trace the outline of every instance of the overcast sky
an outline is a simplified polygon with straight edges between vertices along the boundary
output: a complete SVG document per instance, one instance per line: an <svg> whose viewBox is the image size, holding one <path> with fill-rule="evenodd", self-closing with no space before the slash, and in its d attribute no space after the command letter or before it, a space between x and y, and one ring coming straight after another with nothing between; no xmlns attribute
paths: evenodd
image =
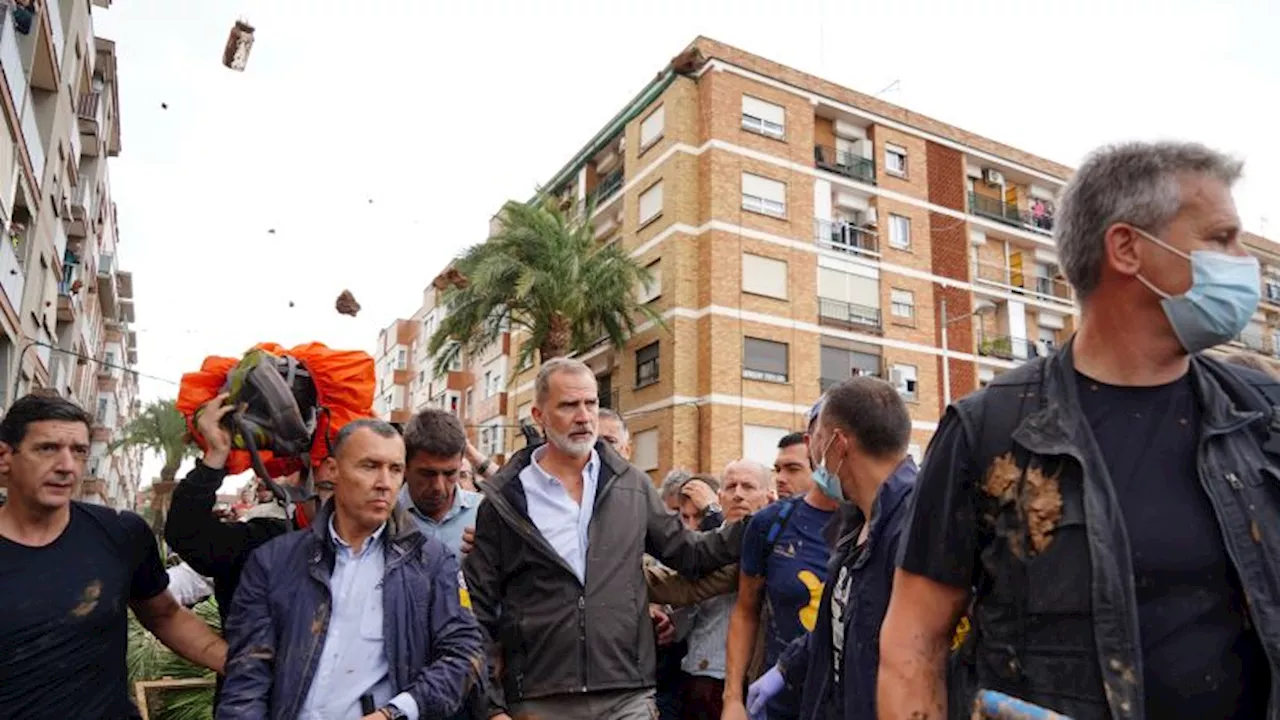
<svg viewBox="0 0 1280 720"><path fill-rule="evenodd" d="M441 3L433 0L201 0L117 0L109 11L95 10L96 33L117 41L123 150L110 169L120 219L121 261L134 275L140 372L175 381L209 354L238 355L254 343L321 341L332 346L373 350L379 328L417 308L422 288L450 258L485 235L489 217L507 197L524 198L550 176L699 33L856 89L892 102L1071 166L1098 144L1125 139L1167 137L1198 139L1248 159L1237 199L1247 229L1280 237L1280 135L1274 129L1276 97L1280 97L1279 4L1268 0L1008 2L778 0L605 2L571 1ZM229 71L219 62L228 31L238 17L258 28L246 72ZM332 302L347 287L364 307L358 318L336 315ZM143 398L174 397L177 385L144 378Z"/></svg>

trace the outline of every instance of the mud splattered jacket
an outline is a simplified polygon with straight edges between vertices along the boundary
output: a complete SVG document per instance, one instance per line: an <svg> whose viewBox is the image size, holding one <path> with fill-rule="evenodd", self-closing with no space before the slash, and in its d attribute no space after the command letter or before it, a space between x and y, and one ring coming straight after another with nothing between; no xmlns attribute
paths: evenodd
<svg viewBox="0 0 1280 720"><path fill-rule="evenodd" d="M1027 363L995 379L986 390L962 399L949 410L942 424L960 423L970 452L966 458L930 457L925 461L967 465L981 473L975 510L981 533L971 631L950 674L950 716L968 718L975 687L994 689L1059 711L1077 719L1139 720L1145 717L1142 662L1131 556L1123 517L1078 401L1071 343L1055 356ZM1197 462L1200 479L1218 517L1227 549L1249 602L1250 617L1269 658L1273 679L1267 719L1280 720L1280 597L1280 441L1280 423L1273 408L1280 400L1280 386L1262 374L1225 365L1207 357L1192 357L1190 372L1203 409Z"/></svg>
<svg viewBox="0 0 1280 720"><path fill-rule="evenodd" d="M228 654L227 675L217 716L221 720L296 719L314 679L326 638L332 600L329 584L336 558L329 534L330 503L310 529L287 534L259 548L246 563L227 624ZM421 719L450 717L463 710L464 702L479 695L486 673L482 630L469 610L465 592L460 592L458 563L446 546L421 534L413 520L397 509L388 525L383 590L383 622L390 679L396 693L408 692L417 703Z"/></svg>

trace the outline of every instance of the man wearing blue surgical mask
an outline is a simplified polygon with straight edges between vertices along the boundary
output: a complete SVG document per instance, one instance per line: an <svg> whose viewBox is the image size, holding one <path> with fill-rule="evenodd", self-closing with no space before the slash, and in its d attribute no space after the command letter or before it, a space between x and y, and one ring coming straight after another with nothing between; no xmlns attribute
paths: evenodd
<svg viewBox="0 0 1280 720"><path fill-rule="evenodd" d="M1271 419L1280 388L1266 375L1222 364L1200 352L1237 336L1253 316L1259 299L1259 263L1246 254L1231 189L1241 174L1241 163L1195 143L1136 143L1102 149L1089 157L1063 191L1054 228L1061 264L1081 303L1078 332L1058 354L1026 363L950 407L936 432L917 486L910 530L903 536L892 601L881 633L880 718L947 717L947 708L966 715L976 688L1000 691L1078 719L1280 718L1280 627L1280 464L1280 422ZM948 669L947 652L953 627L966 608L973 628Z"/></svg>

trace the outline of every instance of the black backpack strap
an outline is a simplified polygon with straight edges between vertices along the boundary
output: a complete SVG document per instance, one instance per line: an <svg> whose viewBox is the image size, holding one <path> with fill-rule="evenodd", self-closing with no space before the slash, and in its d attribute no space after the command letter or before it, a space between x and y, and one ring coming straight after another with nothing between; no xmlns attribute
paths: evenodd
<svg viewBox="0 0 1280 720"><path fill-rule="evenodd" d="M797 502L803 502L803 498L794 498L780 504L779 512L770 526L765 539L765 544L763 548L762 567L766 567L768 560L782 533L789 523Z"/></svg>

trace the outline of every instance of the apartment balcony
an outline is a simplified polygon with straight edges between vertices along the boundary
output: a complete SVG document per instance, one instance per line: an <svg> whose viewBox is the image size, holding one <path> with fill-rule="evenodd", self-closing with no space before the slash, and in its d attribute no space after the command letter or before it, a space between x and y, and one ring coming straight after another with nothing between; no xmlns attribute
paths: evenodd
<svg viewBox="0 0 1280 720"><path fill-rule="evenodd" d="M1051 204L1037 198L1031 198L1029 209L1021 210L1018 204L992 197L969 192L969 212L974 215L991 219L1013 226L1051 234L1054 226L1054 210Z"/></svg>
<svg viewBox="0 0 1280 720"><path fill-rule="evenodd" d="M1275 307L1280 308L1280 280L1269 278L1264 278L1262 288L1262 301Z"/></svg>
<svg viewBox="0 0 1280 720"><path fill-rule="evenodd" d="M416 375L416 369L412 366L406 366L406 367L394 369L392 381L394 385L406 386L410 385Z"/></svg>
<svg viewBox="0 0 1280 720"><path fill-rule="evenodd" d="M15 109L24 107L28 90L29 80L23 59L23 53L18 37L19 33L14 23L13 10L7 3L0 3L0 13L3 17L0 21L0 68L2 68L6 86Z"/></svg>
<svg viewBox="0 0 1280 720"><path fill-rule="evenodd" d="M94 424L91 431L91 442L98 443L108 443L112 441L113 429L103 424L106 419L100 416L97 423Z"/></svg>
<svg viewBox="0 0 1280 720"><path fill-rule="evenodd" d="M35 116L34 103L28 102L23 108L20 120L23 142L29 158L36 183L40 183L43 177L46 163L45 149L40 133L40 129Z"/></svg>
<svg viewBox="0 0 1280 720"><path fill-rule="evenodd" d="M1042 300L1070 305L1074 303L1072 290L1069 284L1059 279L1033 275L1023 270L1019 270L1005 266L975 261L973 263L972 272L975 283L996 286L1022 294L1030 294Z"/></svg>
<svg viewBox="0 0 1280 720"><path fill-rule="evenodd" d="M25 242L6 239L0 242L0 286L10 306L14 310L15 314L21 309L23 294L25 287L25 273L18 252L25 249Z"/></svg>
<svg viewBox="0 0 1280 720"><path fill-rule="evenodd" d="M1269 354L1271 349L1267 346L1264 334L1255 330L1247 329L1236 337L1235 341L1246 348L1255 352Z"/></svg>
<svg viewBox="0 0 1280 720"><path fill-rule="evenodd" d="M96 378L98 392L115 393L119 384L119 371L112 368L108 368L99 364Z"/></svg>
<svg viewBox="0 0 1280 720"><path fill-rule="evenodd" d="M595 187L586 196L586 207L592 207L598 210L605 207L618 197L624 183L624 171L621 167L599 179Z"/></svg>
<svg viewBox="0 0 1280 720"><path fill-rule="evenodd" d="M119 312L119 299L117 289L115 259L112 253L100 253L97 271L97 292L102 313L108 322L118 322Z"/></svg>
<svg viewBox="0 0 1280 720"><path fill-rule="evenodd" d="M848 178L869 184L876 184L875 161L849 151L839 151L832 147L815 144L814 153L816 167Z"/></svg>
<svg viewBox="0 0 1280 720"><path fill-rule="evenodd" d="M91 182L90 178L84 178L82 182L71 190L70 199L70 211L67 232L69 236L79 238L87 237L89 230L89 219L92 214L92 193Z"/></svg>
<svg viewBox="0 0 1280 720"><path fill-rule="evenodd" d="M64 266L64 278L58 283L57 312L57 319L59 323L71 323L82 310L82 301L80 294L82 282L77 279L77 274L73 271L77 266L69 264Z"/></svg>
<svg viewBox="0 0 1280 720"><path fill-rule="evenodd" d="M814 223L815 241L818 246L827 249L852 254L879 258L878 237L876 232L843 220L830 220L816 219Z"/></svg>
<svg viewBox="0 0 1280 720"><path fill-rule="evenodd" d="M858 331L878 333L882 332L882 314L880 309L829 298L819 297L819 319L822 324Z"/></svg>
<svg viewBox="0 0 1280 720"><path fill-rule="evenodd" d="M872 377L887 378L886 365L883 356L855 350L829 345L824 342L820 349L820 369L819 386L820 392L824 392L852 377Z"/></svg>
<svg viewBox="0 0 1280 720"><path fill-rule="evenodd" d="M61 54L64 40L59 3L43 0L32 4L38 8L38 20L33 24L32 32L35 42L35 48L30 67L31 86L54 93L59 89Z"/></svg>
<svg viewBox="0 0 1280 720"><path fill-rule="evenodd" d="M83 151L84 155L94 157L98 156L102 129L104 125L104 104L102 100L102 92L98 91L82 92L75 106L79 132L85 139Z"/></svg>

